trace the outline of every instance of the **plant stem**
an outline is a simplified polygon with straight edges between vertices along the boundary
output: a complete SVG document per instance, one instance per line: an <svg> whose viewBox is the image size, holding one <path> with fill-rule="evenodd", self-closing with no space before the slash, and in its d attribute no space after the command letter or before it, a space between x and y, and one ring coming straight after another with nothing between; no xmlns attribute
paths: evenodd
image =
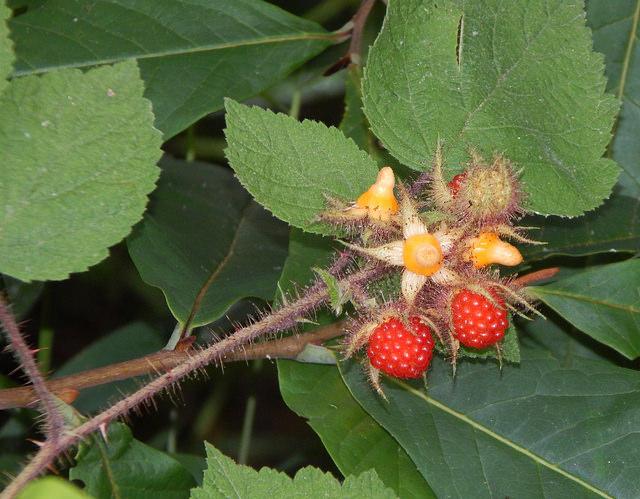
<svg viewBox="0 0 640 499"><path fill-rule="evenodd" d="M51 303L49 290L45 289L43 293L41 311L42 316L40 328L38 334L38 348L36 356L38 368L44 377L48 374L51 367L51 363L54 333L53 329L49 326L51 313Z"/></svg>
<svg viewBox="0 0 640 499"><path fill-rule="evenodd" d="M45 420L45 433L49 441L55 441L64 429L64 419L58 408L58 402L55 397L49 390L36 364L32 351L25 341L4 297L0 293L0 323L8 338L9 347L13 352L23 371L32 385Z"/></svg>
<svg viewBox="0 0 640 499"><path fill-rule="evenodd" d="M182 363L154 379L146 385L79 426L55 439L51 438L46 441L32 460L8 486L0 497L5 498L15 497L20 490L31 480L41 474L57 457L100 428L106 426L114 420L126 414L132 409L146 403L150 403L152 398L189 375L212 363L220 363L227 354L236 351L251 341L268 334L294 328L302 318L307 317L328 300L328 294L325 284L317 283L298 299L267 315L257 322L237 330L235 333L208 347L191 355ZM347 288L351 285L378 279L389 271L386 267L372 267L357 272L343 279L340 284ZM0 317L4 324L6 316ZM43 380L43 389L48 393Z"/></svg>
<svg viewBox="0 0 640 499"><path fill-rule="evenodd" d="M298 120L301 106L301 93L300 89L296 89L293 93L289 113L287 114L297 120Z"/></svg>
<svg viewBox="0 0 640 499"><path fill-rule="evenodd" d="M113 364L58 378L46 383L50 391L67 403L73 402L80 390L142 375L165 372L189 359L193 352L189 351L161 350L161 351L131 360ZM243 349L225 356L222 360L226 363L240 361L245 362L252 359L277 358L295 358L310 343L321 343L342 334L342 323L334 323L303 335L295 335L276 340L249 345ZM28 407L38 399L32 387L19 387L0 390L0 410L21 407Z"/></svg>
<svg viewBox="0 0 640 499"><path fill-rule="evenodd" d="M252 433L253 425L256 409L256 399L254 395L250 395L247 400L247 405L245 410L238 457L238 464L247 464L247 461Z"/></svg>

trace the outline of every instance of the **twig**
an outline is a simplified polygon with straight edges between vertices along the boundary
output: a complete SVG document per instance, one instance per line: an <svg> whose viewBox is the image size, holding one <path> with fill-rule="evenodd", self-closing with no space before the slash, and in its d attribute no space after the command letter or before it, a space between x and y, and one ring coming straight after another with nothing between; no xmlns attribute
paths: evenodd
<svg viewBox="0 0 640 499"><path fill-rule="evenodd" d="M78 395L80 390L138 376L167 371L187 360L191 354L184 351L171 351L163 350L142 357L89 370L45 382L47 387L57 397L68 403L73 402ZM248 345L243 350L224 356L223 363L266 358L294 358L310 343L321 343L341 335L343 323L334 323L303 335L296 335L276 340ZM0 410L30 406L39 399L31 386L0 390ZM556 267L539 270L519 277L513 281L515 285L522 287L553 277L560 269ZM351 256L348 252L342 252L329 270L333 273L338 274Z"/></svg>
<svg viewBox="0 0 640 499"><path fill-rule="evenodd" d="M45 420L44 430L48 440L54 441L58 439L64 430L64 420L55 397L49 390L34 360L33 352L26 343L22 335L14 317L4 297L0 293L0 323L8 338L8 344L26 376L32 385Z"/></svg>
<svg viewBox="0 0 640 499"><path fill-rule="evenodd" d="M162 350L157 352L138 358L97 368L66 376L46 382L48 389L65 402L70 403L76 398L80 390L138 376L166 372L189 359L193 353L175 350L171 351ZM251 344L239 351L231 353L223 357L223 363L268 358L296 358L309 343L319 344L342 334L342 323L334 323L303 335L295 335L262 343ZM31 386L0 390L0 410L5 409L30 406L37 400L37 396Z"/></svg>
<svg viewBox="0 0 640 499"><path fill-rule="evenodd" d="M353 64L361 65L362 45L362 38L367 19L376 0L363 0L363 1L358 10L352 19L353 27L349 50L348 54Z"/></svg>
<svg viewBox="0 0 640 499"><path fill-rule="evenodd" d="M367 19L376 0L363 0L358 9L349 23L351 26L351 41L347 53L324 72L324 76L329 76L345 68L351 64L361 65L362 59L362 38Z"/></svg>
<svg viewBox="0 0 640 499"><path fill-rule="evenodd" d="M81 425L67 432L55 441L47 440L30 462L0 495L1 498L13 498L31 480L39 475L61 454L87 436L144 403L150 401L152 397L165 390L188 375L212 363L219 362L227 355L259 337L275 332L295 327L300 319L306 317L328 300L328 290L324 286L317 290L307 293L297 300L267 315L258 322L242 328L220 341L192 355L182 363L154 379L149 383ZM347 287L353 283L357 284L379 278L388 271L385 267L375 267L362 270L342 280L342 285Z"/></svg>
<svg viewBox="0 0 640 499"><path fill-rule="evenodd" d="M560 271L560 267L551 267L529 273L519 277L514 280L514 284L520 287L524 287L537 282L552 278Z"/></svg>

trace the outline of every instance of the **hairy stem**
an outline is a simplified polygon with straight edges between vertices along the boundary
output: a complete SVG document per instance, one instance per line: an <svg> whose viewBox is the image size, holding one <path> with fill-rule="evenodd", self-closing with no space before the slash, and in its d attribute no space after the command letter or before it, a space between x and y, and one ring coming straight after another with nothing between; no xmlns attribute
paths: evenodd
<svg viewBox="0 0 640 499"><path fill-rule="evenodd" d="M189 359L192 353L182 350L162 350L145 356L84 371L45 382L48 389L65 402L72 403L78 395L80 390L138 376L166 372ZM334 323L302 335L295 335L280 339L248 345L241 350L225 355L222 359L224 363L257 359L296 358L301 352L308 343L321 343L342 334L342 323ZM0 410L21 407L29 407L37 401L37 395L31 386L0 390Z"/></svg>
<svg viewBox="0 0 640 499"><path fill-rule="evenodd" d="M0 293L0 323L8 338L8 344L26 376L32 385L42 412L45 418L45 433L49 441L55 441L60 435L64 429L64 419L58 408L58 402L55 397L49 390L42 375L35 362L33 353L24 339L16 322L15 318L3 296Z"/></svg>
<svg viewBox="0 0 640 499"><path fill-rule="evenodd" d="M236 351L258 337L295 327L301 319L305 318L328 300L327 286L314 286L311 291L306 293L299 299L276 310L255 323L237 330L235 333L208 347L189 356L184 362L155 378L149 383L81 425L65 433L55 440L48 439L31 461L0 495L3 498L13 498L31 480L39 475L61 454L84 438L135 408L148 401L154 396L170 387L188 375L212 363L221 362L228 353ZM379 278L385 271L385 267L375 267L362 270L343 279L342 285L346 287ZM43 380L42 388L46 390Z"/></svg>

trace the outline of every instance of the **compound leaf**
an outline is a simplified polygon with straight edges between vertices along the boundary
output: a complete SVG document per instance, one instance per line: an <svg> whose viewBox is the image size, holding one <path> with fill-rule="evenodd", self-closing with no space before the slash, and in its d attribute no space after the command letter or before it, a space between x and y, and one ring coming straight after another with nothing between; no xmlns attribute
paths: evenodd
<svg viewBox="0 0 640 499"><path fill-rule="evenodd" d="M13 81L0 99L0 188L3 194L0 206L0 271L24 281L65 279L71 272L83 271L107 257L107 248L123 239L141 216L159 173L156 163L160 155L160 133L154 128L150 103L142 96L143 86L136 63L130 61L85 72L68 69L45 75L26 77Z"/></svg>
<svg viewBox="0 0 640 499"><path fill-rule="evenodd" d="M613 161L601 158L609 141L617 104L615 98L604 94L603 57L592 52L589 31L585 26L581 0L535 0L464 2L460 0L390 0L384 27L369 55L363 87L365 111L374 132L400 161L417 170L424 170L432 159L438 139L442 141L448 163L454 165L466 160L468 148L473 146L487 157L501 151L522 169L522 179L528 196L527 207L537 213L575 216L598 206L609 194L620 171Z"/></svg>

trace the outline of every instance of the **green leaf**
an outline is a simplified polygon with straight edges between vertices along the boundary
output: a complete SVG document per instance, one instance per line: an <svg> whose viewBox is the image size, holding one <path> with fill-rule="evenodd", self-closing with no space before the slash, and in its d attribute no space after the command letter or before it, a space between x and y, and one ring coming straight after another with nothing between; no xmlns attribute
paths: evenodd
<svg viewBox="0 0 640 499"><path fill-rule="evenodd" d="M122 423L111 423L108 432L108 441L104 442L101 436L95 435L80 447L76 456L76 465L70 469L69 476L70 480L80 480L86 485L84 490L100 499L116 497L134 497L138 499L162 499L185 498L189 496L189 491L195 484L193 477L180 463L166 454L151 447L133 438L130 429Z"/></svg>
<svg viewBox="0 0 640 499"><path fill-rule="evenodd" d="M468 147L473 146L486 156L501 151L521 168L528 208L539 213L575 216L596 207L609 195L618 175L618 167L610 160L601 158L609 139L617 104L613 96L605 95L602 57L592 52L589 31L585 26L581 0L532 0L465 2L458 0L391 0L383 29L370 52L363 87L365 111L374 132L399 160L417 170L424 170L433 158L438 138L443 141L445 157L451 166L466 160Z"/></svg>
<svg viewBox="0 0 640 499"><path fill-rule="evenodd" d="M21 492L18 496L18 499L89 499L92 497L62 478L54 476L47 476L30 482Z"/></svg>
<svg viewBox="0 0 640 499"><path fill-rule="evenodd" d="M556 255L584 256L604 252L636 252L640 246L640 200L618 195L614 195L600 208L596 212L587 214L575 220L565 220L558 218L531 217L524 220L522 225L538 227L541 229L531 231L530 236L535 239L549 243L544 245L523 245L521 249L527 262L541 259Z"/></svg>
<svg viewBox="0 0 640 499"><path fill-rule="evenodd" d="M4 2L0 2L0 93L1 95L7 85L7 79L11 73L14 60L13 45L9 36L9 30L6 21L11 17L11 10L7 8Z"/></svg>
<svg viewBox="0 0 640 499"><path fill-rule="evenodd" d="M640 194L640 144L637 139L640 134L640 48L638 44L638 24L640 17L640 2L636 0L625 0L614 2L607 0L587 0L587 19L593 33L593 45L595 50L605 55L606 72L608 79L607 89L622 101L622 108L615 126L615 136L608 152L609 157L613 157L622 168L619 184L622 194L637 198Z"/></svg>
<svg viewBox="0 0 640 499"><path fill-rule="evenodd" d="M227 120L226 136L229 145L226 154L239 179L256 200L285 222L308 231L320 233L332 233L331 228L316 222L315 218L325 207L326 195L353 201L374 182L378 170L376 163L338 130L318 122L304 120L301 124L291 117L255 107L245 106L231 100L226 100Z"/></svg>
<svg viewBox="0 0 640 499"><path fill-rule="evenodd" d="M350 301L351 297L349 291L341 288L339 281L337 278L324 269L315 267L313 270L317 274L327 287L331 307L335 315L338 316L342 314L343 306Z"/></svg>
<svg viewBox="0 0 640 499"><path fill-rule="evenodd" d="M147 195L154 187L159 171L155 164L160 155L160 133L152 127L153 118L149 102L141 96L144 88L134 61L87 71L67 69L39 77L33 76L13 81L0 100L0 190L3 194L0 207L0 271L24 281L65 279L70 272L81 272L108 256L107 248L122 240L141 217L147 202Z"/></svg>
<svg viewBox="0 0 640 499"><path fill-rule="evenodd" d="M300 416L306 418L313 429L320 437L325 447L340 470L344 475L357 474L373 468L386 486L391 488L402 498L426 498L435 496L402 447L364 411L352 397L334 366L327 366L303 364L291 361L278 361L280 389L285 403Z"/></svg>
<svg viewBox="0 0 640 499"><path fill-rule="evenodd" d="M142 322L135 322L118 329L97 340L74 356L55 372L53 378L57 378L104 366L137 358L160 350L165 345L162 336L155 330ZM73 402L73 406L82 413L92 413L121 398L123 393L130 393L139 387L139 379L127 379L82 390L77 399Z"/></svg>
<svg viewBox="0 0 640 499"><path fill-rule="evenodd" d="M632 259L623 262L597 267L556 282L542 286L528 288L531 293L553 309L577 328L595 339L611 347L631 360L640 357L640 260Z"/></svg>
<svg viewBox="0 0 640 499"><path fill-rule="evenodd" d="M251 296L268 300L273 296L286 254L287 227L276 220L250 199L228 169L209 164L168 159L161 161L162 173L157 189L153 194L149 209L142 223L138 225L127 241L130 254L144 281L161 289L174 316L184 324L193 312L191 326L207 324L219 318L236 300Z"/></svg>
<svg viewBox="0 0 640 499"><path fill-rule="evenodd" d="M11 27L16 46L16 76L53 71L62 67L87 67L134 59L138 60L146 90L145 94L153 103L157 126L168 139L205 115L223 107L223 97L228 96L241 100L257 94L269 87L330 44L332 37L317 24L301 19L265 2L254 0L144 0L133 3L127 0L104 0L88 8L84 0L70 0L62 4L51 2L12 20Z"/></svg>
<svg viewBox="0 0 640 499"><path fill-rule="evenodd" d="M522 362L518 367L506 366L501 371L492 363L466 362L460 364L454 381L449 365L439 359L434 360L429 375L427 393L420 383L384 380L383 387L389 402L383 401L368 385L358 367L352 364L342 366L344 379L362 407L396 438L411 457L438 497L509 497L528 498L551 497L637 497L640 492L636 467L640 454L637 438L640 422L635 416L640 395L640 381L636 372L618 367L606 361L588 359L571 347L577 343L569 339L567 351L549 351L540 344L549 334L564 334L545 321L537 321L538 330L522 338Z"/></svg>
<svg viewBox="0 0 640 499"><path fill-rule="evenodd" d="M292 480L286 474L266 467L258 472L247 466L238 465L211 445L205 442L208 467L205 471L202 487L192 490L191 499L206 499L234 497L240 499L275 497L286 499L313 497L350 498L357 499L364 497L371 498L396 498L390 489L386 489L374 471L365 472L357 477L347 477L342 485L334 477L315 468L309 467L301 469Z"/></svg>

